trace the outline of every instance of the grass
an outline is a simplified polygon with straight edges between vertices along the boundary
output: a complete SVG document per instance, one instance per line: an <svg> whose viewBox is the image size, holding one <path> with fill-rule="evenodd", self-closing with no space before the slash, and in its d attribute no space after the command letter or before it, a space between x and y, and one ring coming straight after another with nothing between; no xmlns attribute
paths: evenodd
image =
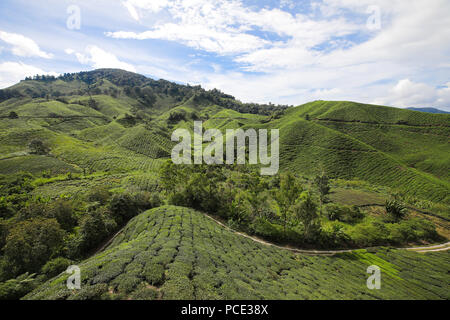
<svg viewBox="0 0 450 320"><path fill-rule="evenodd" d="M406 251L381 248L368 251L364 250L327 257L296 255L281 249L265 246L230 232L194 210L170 206L151 210L133 219L105 251L80 263L82 282L82 291L69 291L65 287L66 274L62 274L29 294L25 299L124 299L136 297L148 290L146 297L161 299L449 299L447 286L450 280L447 271L449 252L421 254ZM370 290L366 288L367 266L377 264L382 269L382 290Z"/></svg>

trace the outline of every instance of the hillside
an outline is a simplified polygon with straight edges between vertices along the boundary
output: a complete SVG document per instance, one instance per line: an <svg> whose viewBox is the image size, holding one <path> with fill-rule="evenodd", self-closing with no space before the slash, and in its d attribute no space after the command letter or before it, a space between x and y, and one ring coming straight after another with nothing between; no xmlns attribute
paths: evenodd
<svg viewBox="0 0 450 320"><path fill-rule="evenodd" d="M24 299L225 299L441 299L449 299L446 273L449 260L449 252L421 254L400 250L381 249L368 252L364 250L330 257L318 257L293 254L277 248L264 246L246 238L237 236L200 213L190 209L167 206L149 211L133 219L106 250L80 264L83 289L77 292L66 290L65 283L68 275L63 273L28 295ZM368 290L366 286L366 268L373 264L378 264L386 271L383 276L383 290Z"/></svg>
<svg viewBox="0 0 450 320"><path fill-rule="evenodd" d="M55 173L89 171L123 172L133 170L151 170L158 167L158 159L168 157L171 149L170 132L179 127L192 128L193 119L202 119L208 128L272 127L281 129L281 170L294 170L310 176L324 169L333 177L351 180L363 180L398 190L416 198L449 203L450 162L449 157L450 115L428 114L406 110L346 102L332 102L318 101L287 110L282 117L282 107L276 116L264 117L271 106L245 105L218 91L205 91L199 87L184 86L161 80L157 81L132 73L109 69L95 71L63 76L59 79L31 80L23 81L7 90L15 97L0 103L0 148L1 154L0 173L27 171L38 173L48 167ZM45 141L52 151L49 155L40 157L39 166L29 153L28 145L34 137ZM9 118L13 111L19 118Z"/></svg>
<svg viewBox="0 0 450 320"><path fill-rule="evenodd" d="M427 114L386 107L366 105L349 102L327 102L319 101L288 110L283 118L268 124L272 128L279 127L281 134L281 152L282 164L291 169L309 173L324 169L332 176L348 179L358 179L404 191L408 194L420 198L448 202L450 162L448 155L450 151L448 140L450 133L450 116Z"/></svg>
<svg viewBox="0 0 450 320"><path fill-rule="evenodd" d="M420 253L390 249L447 242L449 238L450 200L450 115L435 114L348 102L318 101L295 107L243 103L216 89L207 91L198 86L181 85L112 68L52 77L35 76L0 92L0 299L17 299L34 290L27 299L91 298L132 299L354 299L446 299L448 252ZM202 121L204 129L280 129L280 173L274 176L260 176L258 166L176 166L169 160L173 146L170 134L179 127L193 131L194 121ZM205 212L233 229L278 245L310 250L362 249L329 257L294 254L276 247L269 247L233 233L207 218ZM365 285L367 265L379 264L386 274L385 291L368 291ZM65 268L73 263L82 266L83 290L75 292L64 291ZM97 251L122 228L124 228L104 252Z"/></svg>

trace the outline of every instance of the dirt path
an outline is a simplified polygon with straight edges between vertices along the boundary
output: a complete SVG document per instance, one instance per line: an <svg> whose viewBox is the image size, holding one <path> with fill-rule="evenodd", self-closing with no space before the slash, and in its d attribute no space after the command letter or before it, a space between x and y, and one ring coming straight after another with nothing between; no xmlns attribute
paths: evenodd
<svg viewBox="0 0 450 320"><path fill-rule="evenodd" d="M310 255L315 255L330 256L341 253L350 253L364 248L357 249L341 250L307 250L289 247L290 246L282 246L274 244L253 236L236 231L227 226L220 221L207 214L204 214L209 218L221 226L234 233L241 236L252 240L263 245L275 247L281 249L290 251L296 253ZM403 250L414 251L420 253L434 252L445 251L450 249L450 242L445 243L437 245L423 247L401 248L396 249Z"/></svg>
<svg viewBox="0 0 450 320"><path fill-rule="evenodd" d="M206 218L207 217L222 227L238 235L249 239L263 245L275 247L283 250L287 250L297 254L301 254L319 256L332 256L336 254L343 253L351 253L357 250L366 249L364 248L357 249L339 250L310 250L288 247L290 246L282 246L271 243L260 238L236 231L232 229L220 221L213 217L205 213ZM418 253L437 252L446 251L450 249L450 242L447 243L435 245L421 247L399 248L396 249L400 250L404 250L413 251ZM107 240L93 254L94 255L98 254L106 249L122 232L125 229L126 225Z"/></svg>

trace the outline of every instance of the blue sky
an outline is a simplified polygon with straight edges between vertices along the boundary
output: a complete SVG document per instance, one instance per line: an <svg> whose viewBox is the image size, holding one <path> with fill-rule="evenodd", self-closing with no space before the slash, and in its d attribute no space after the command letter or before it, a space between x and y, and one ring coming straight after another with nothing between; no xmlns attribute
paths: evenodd
<svg viewBox="0 0 450 320"><path fill-rule="evenodd" d="M38 73L56 74L107 67L120 68L143 74L157 79L161 78L182 83L199 84L208 89L216 87L244 101L267 102L297 105L314 100L349 100L402 107L437 107L450 110L450 0L311 0L305 1L283 0L89 0L68 1L60 0L1 0L0 5L0 88L8 87L26 76Z"/></svg>

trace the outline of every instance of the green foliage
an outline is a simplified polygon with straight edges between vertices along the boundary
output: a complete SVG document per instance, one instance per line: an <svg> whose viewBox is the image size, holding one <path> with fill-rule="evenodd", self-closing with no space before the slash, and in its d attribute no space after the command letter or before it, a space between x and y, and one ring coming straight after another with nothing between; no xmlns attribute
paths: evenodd
<svg viewBox="0 0 450 320"><path fill-rule="evenodd" d="M42 268L42 273L48 278L52 278L67 270L68 267L74 263L70 260L62 257L58 257L58 258L48 261Z"/></svg>
<svg viewBox="0 0 450 320"><path fill-rule="evenodd" d="M80 223L79 232L78 236L72 240L70 247L72 255L78 255L82 256L94 248L95 248L110 234L117 228L116 222L108 216L108 212L104 212L101 210L95 210L97 211L90 212L84 215Z"/></svg>
<svg viewBox="0 0 450 320"><path fill-rule="evenodd" d="M335 204L327 204L324 208L324 212L327 218L331 221L338 221L348 223L356 223L360 221L364 216L364 215L358 207L354 206L350 206Z"/></svg>
<svg viewBox="0 0 450 320"><path fill-rule="evenodd" d="M9 119L18 119L19 117L17 113L13 111L11 111L8 116Z"/></svg>
<svg viewBox="0 0 450 320"><path fill-rule="evenodd" d="M26 273L16 278L9 280L0 284L0 300L17 300L19 299L34 289L40 284L39 280L35 278L35 274Z"/></svg>
<svg viewBox="0 0 450 320"><path fill-rule="evenodd" d="M320 195L320 198L322 203L326 202L328 194L329 194L331 188L329 182L329 177L323 173L321 175L317 175L314 180L316 185L317 185Z"/></svg>
<svg viewBox="0 0 450 320"><path fill-rule="evenodd" d="M87 197L87 201L92 202L97 202L101 205L106 205L108 202L111 196L111 192L109 190L106 186L102 186L95 188L88 193Z"/></svg>
<svg viewBox="0 0 450 320"><path fill-rule="evenodd" d="M298 203L294 206L293 211L295 216L302 224L304 228L304 236L307 241L313 241L317 237L319 230L319 226L317 205L314 201L311 195L307 192L303 192L300 197Z"/></svg>
<svg viewBox="0 0 450 320"><path fill-rule="evenodd" d="M41 140L35 139L30 142L29 146L31 153L31 154L42 155L47 155L50 150Z"/></svg>
<svg viewBox="0 0 450 320"><path fill-rule="evenodd" d="M59 287L48 295L53 298L99 299L154 298L236 299L365 298L374 296L357 286L364 265L353 265L355 256L317 260L260 247L213 225L192 210L170 207L155 209L155 216L139 215L142 211L168 203L190 207L220 217L235 229L273 241L302 247L341 248L441 241L434 224L423 218L398 214L383 216L368 204L383 204L388 193L401 192L397 200L437 216L448 217L449 203L448 116L424 114L405 110L346 102L319 101L294 108L284 106L244 104L218 90L207 91L198 86L183 86L163 80L156 81L133 73L110 69L58 76L36 76L0 92L0 174L0 207L0 246L4 253L9 237L13 239L18 256L34 256L35 252L44 252L36 270L17 270L19 262L0 256L0 280L6 280L26 271L44 272L41 266L48 262L49 273L65 264L62 256L77 260L88 256L131 219L130 224L103 253L88 259L84 282L89 287L76 294ZM169 128L185 128L192 131L192 120L203 120L205 129L280 128L281 176L260 177L257 166L178 166L164 162L173 147ZM420 256L410 256L402 252L383 252L376 256L402 265L408 284L388 283L390 289L400 287L400 293L389 290L375 294L376 298L405 297L407 291L422 297L449 297L435 284L441 273L421 274L430 267ZM20 242L19 232L13 230L25 223L50 218L54 223L48 233L67 232L60 245L46 252L41 245L31 249L21 243L46 241L47 234ZM330 275L330 269L346 275L342 291L334 289L340 275L325 279L324 274ZM433 270L439 270L448 259L439 255L433 256ZM334 201L322 207L320 217L314 199L321 197L322 202ZM419 275L408 274L412 260L420 270ZM446 221L435 220L440 232L446 234ZM372 262L374 256L355 257L359 263ZM62 285L64 277L60 275L52 286ZM20 171L32 172L36 177ZM363 206L359 211L353 205Z"/></svg>
<svg viewBox="0 0 450 320"><path fill-rule="evenodd" d="M386 212L389 216L389 218L393 220L395 222L397 222L404 218L407 214L407 208L401 202L396 199L390 199L392 200L387 200L385 206Z"/></svg>
<svg viewBox="0 0 450 320"><path fill-rule="evenodd" d="M26 271L34 272L39 271L42 266L53 256L57 254L63 243L64 232L60 227L58 223L55 219L48 219L36 218L18 223L10 229L4 249L4 256L11 265L11 274L16 275Z"/></svg>
<svg viewBox="0 0 450 320"><path fill-rule="evenodd" d="M163 284L164 282L165 272L164 268L165 267L160 264L154 263L147 263L144 268L143 273L143 275L147 282L151 285L155 286L159 286Z"/></svg>
<svg viewBox="0 0 450 320"><path fill-rule="evenodd" d="M118 225L122 225L130 219L137 215L139 212L139 206L134 197L130 194L115 194L111 199L109 205L109 209L112 216Z"/></svg>
<svg viewBox="0 0 450 320"><path fill-rule="evenodd" d="M46 210L45 216L51 218L55 218L58 222L62 229L69 231L75 226L76 222L75 214L75 210L73 202L64 199L60 199L50 204Z"/></svg>
<svg viewBox="0 0 450 320"><path fill-rule="evenodd" d="M280 186L279 190L275 194L275 199L279 209L283 223L284 230L286 230L287 223L289 219L289 214L293 205L295 204L302 191L302 187L298 183L295 178L291 173L287 173L282 175L280 179Z"/></svg>
<svg viewBox="0 0 450 320"><path fill-rule="evenodd" d="M82 275L82 292L68 290L65 286L66 274L47 282L26 296L25 299L209 299L380 299L449 299L449 293L441 284L445 282L449 256L447 252L421 254L404 250L376 249L370 252L364 251L341 254L331 257L296 254L271 246L261 244L225 229L199 212L185 208L166 206L151 210L133 219L107 250L80 263ZM383 290L369 290L366 285L367 267L373 264L380 265L383 273ZM335 288L339 282L339 291Z"/></svg>

